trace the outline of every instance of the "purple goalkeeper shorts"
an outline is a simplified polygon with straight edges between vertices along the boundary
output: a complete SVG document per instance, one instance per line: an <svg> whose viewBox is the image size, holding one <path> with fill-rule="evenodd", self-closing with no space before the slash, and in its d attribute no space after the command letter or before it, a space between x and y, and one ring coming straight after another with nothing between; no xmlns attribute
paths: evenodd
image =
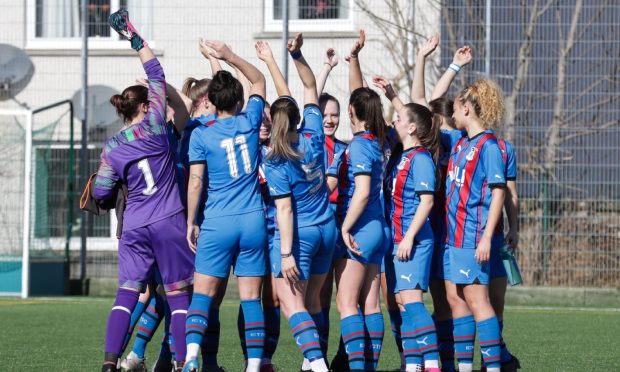
<svg viewBox="0 0 620 372"><path fill-rule="evenodd" d="M151 275L156 263L159 269L165 290L170 291L182 288L192 284L194 271L194 255L188 246L186 239L186 221L183 211L149 225L126 231L123 231L119 244L119 287L135 289L143 292L151 279Z"/></svg>

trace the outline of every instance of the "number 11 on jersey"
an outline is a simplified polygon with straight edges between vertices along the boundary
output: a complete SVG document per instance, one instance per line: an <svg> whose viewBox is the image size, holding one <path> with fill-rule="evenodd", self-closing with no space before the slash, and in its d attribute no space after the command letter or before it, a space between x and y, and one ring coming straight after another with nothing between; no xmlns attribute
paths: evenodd
<svg viewBox="0 0 620 372"><path fill-rule="evenodd" d="M235 149L235 145L238 145L240 150L243 163L244 171L246 174L250 174L252 170L248 147L244 136L241 135L234 138L234 141L232 138L226 139L221 141L220 147L225 149L227 155L227 159L229 167L229 172L232 178L237 178L239 174L236 155Z"/></svg>

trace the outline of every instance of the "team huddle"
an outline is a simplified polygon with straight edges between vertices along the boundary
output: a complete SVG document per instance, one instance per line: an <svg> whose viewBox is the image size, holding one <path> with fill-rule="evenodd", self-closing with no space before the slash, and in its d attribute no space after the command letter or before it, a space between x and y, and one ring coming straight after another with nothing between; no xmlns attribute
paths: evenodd
<svg viewBox="0 0 620 372"><path fill-rule="evenodd" d="M323 68L316 78L302 52L303 38L300 33L287 44L303 87L303 107L292 95L267 43L258 40L255 46L257 57L266 64L279 97L270 104L266 101L266 78L257 68L233 52L224 42L200 39L199 50L209 61L213 75L210 79L188 78L181 91L166 82L162 66L131 23L125 9L110 15L109 24L136 49L147 77L110 99L126 125L105 143L91 195L98 203L115 198L119 183L127 187L118 252L119 288L107 325L103 371L145 371L144 350L162 319L166 327L154 371L221 371L217 360L220 332L219 311L231 269L237 278L240 300L238 328L246 371L275 371L272 359L278 344L281 314L288 322L302 356L301 371L376 371L384 337L384 321L380 300L382 292L404 371L472 371L476 332L486 372L514 371L520 366L502 339L502 314L507 281L500 251L518 244L516 157L509 143L497 138L492 130L500 124L504 108L501 88L484 78L462 89L452 101L446 94L457 73L473 59L467 46L457 49L452 63L434 87L430 101L425 97L424 64L440 43L437 35L430 38L417 55L410 103L403 103L385 77L374 77L371 82L392 103L397 120L386 122L379 93L369 88L359 66L366 35L362 30L348 57L350 95L347 108L353 137L348 144L334 138L340 121L340 100L322 90L338 60L333 49L326 50ZM328 364L329 316L334 282L341 336L336 357ZM423 306L423 293L431 290L433 315ZM134 330L137 334L131 351L121 360ZM220 60L235 69L235 76L221 68ZM505 208L509 227L504 236L503 213Z"/></svg>

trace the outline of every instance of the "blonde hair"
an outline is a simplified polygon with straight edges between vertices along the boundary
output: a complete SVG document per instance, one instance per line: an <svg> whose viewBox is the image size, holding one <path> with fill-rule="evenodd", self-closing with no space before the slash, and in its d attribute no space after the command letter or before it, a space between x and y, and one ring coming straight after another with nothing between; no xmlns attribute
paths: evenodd
<svg viewBox="0 0 620 372"><path fill-rule="evenodd" d="M182 88L182 92L188 97L192 100L192 112L196 110L201 103L201 101L207 97L207 93L208 89L211 79L206 79L208 78L198 80L192 77L188 77L185 81Z"/></svg>
<svg viewBox="0 0 620 372"><path fill-rule="evenodd" d="M494 129L501 121L505 110L503 93L500 87L494 81L487 79L479 79L461 91L457 99L462 103L471 102L476 114L481 119L486 129Z"/></svg>
<svg viewBox="0 0 620 372"><path fill-rule="evenodd" d="M300 160L302 156L299 152L295 150L289 140L288 134L293 131L296 131L296 126L300 119L299 109L293 99L289 97L284 96L279 98L271 105L270 110L272 121L271 137L270 144L271 150L266 157L269 159L280 160Z"/></svg>

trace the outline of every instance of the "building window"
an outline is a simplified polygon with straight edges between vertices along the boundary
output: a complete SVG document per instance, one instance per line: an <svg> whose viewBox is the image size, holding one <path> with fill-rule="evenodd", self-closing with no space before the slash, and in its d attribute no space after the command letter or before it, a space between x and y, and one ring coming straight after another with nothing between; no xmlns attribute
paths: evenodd
<svg viewBox="0 0 620 372"><path fill-rule="evenodd" d="M294 32L305 31L315 31L319 32L324 31L350 31L354 30L351 13L352 0L289 0L289 29ZM282 31L282 0L265 0L265 31Z"/></svg>
<svg viewBox="0 0 620 372"><path fill-rule="evenodd" d="M28 18L27 27L28 41L27 48L74 49L81 49L81 21L83 17L80 5L80 0L28 0L27 14ZM152 5L148 2L136 0L87 0L87 6L89 46L95 49L112 48L121 48L126 45L119 43L119 37L109 26L107 21L110 14L121 8L127 8L131 14L132 22L140 26L141 32L145 38L149 39L152 34L151 30L152 20Z"/></svg>

